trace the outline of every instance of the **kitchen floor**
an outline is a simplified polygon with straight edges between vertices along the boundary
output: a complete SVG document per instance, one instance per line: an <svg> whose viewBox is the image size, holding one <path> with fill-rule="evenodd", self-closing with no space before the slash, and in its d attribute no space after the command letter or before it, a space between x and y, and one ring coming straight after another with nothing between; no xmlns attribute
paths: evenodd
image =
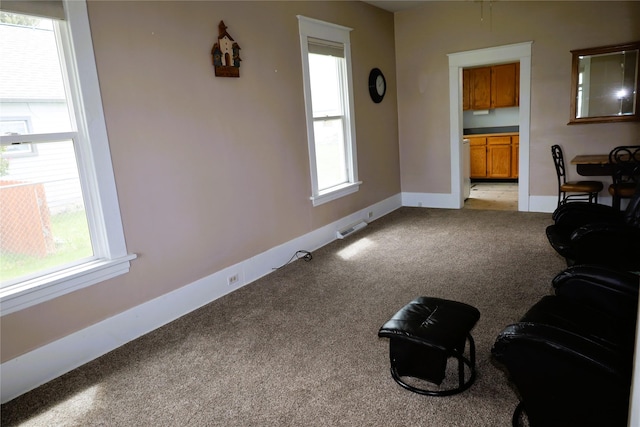
<svg viewBox="0 0 640 427"><path fill-rule="evenodd" d="M471 185L470 197L465 201L464 209L495 210L518 210L518 184L507 182L473 182Z"/></svg>

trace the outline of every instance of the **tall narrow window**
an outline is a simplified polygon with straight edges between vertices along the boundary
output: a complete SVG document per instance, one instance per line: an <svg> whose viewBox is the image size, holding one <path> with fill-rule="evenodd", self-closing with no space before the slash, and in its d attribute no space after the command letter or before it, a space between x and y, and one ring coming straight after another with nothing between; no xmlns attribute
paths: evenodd
<svg viewBox="0 0 640 427"><path fill-rule="evenodd" d="M3 315L127 271L132 256L127 255L119 215L105 213L118 205L115 190L106 137L100 133L101 105L97 107L100 114L91 114L94 119L92 133L86 126L85 109L96 108L96 98L90 94L91 88L97 88L97 79L84 69L79 73L74 53L86 52L71 39L68 27L76 20L66 21L63 6L72 8L71 15L87 10L85 2L23 2L25 8L52 5L60 8L61 16L43 17L40 10L35 10L36 15L16 13L0 5L0 90L0 293ZM75 37L90 37L79 27ZM81 91L80 79L86 87Z"/></svg>
<svg viewBox="0 0 640 427"><path fill-rule="evenodd" d="M303 68L304 86L312 191L311 200L315 206L357 191L360 183L357 177L357 169L350 53L349 28L298 16L299 22Z"/></svg>

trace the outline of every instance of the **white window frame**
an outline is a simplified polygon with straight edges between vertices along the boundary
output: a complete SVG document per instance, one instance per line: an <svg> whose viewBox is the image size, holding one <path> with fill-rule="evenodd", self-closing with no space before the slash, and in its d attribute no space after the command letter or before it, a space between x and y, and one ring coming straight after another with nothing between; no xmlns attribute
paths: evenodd
<svg viewBox="0 0 640 427"><path fill-rule="evenodd" d="M352 70L350 48L350 28L298 15L303 75L305 107L312 191L311 200L314 207L356 192L362 182L358 180L356 140ZM346 67L346 87L344 103L345 116L344 136L346 149L347 177L348 181L343 184L323 190L319 190L315 149L314 123L310 82L308 42L309 38L324 40L331 42L343 44Z"/></svg>
<svg viewBox="0 0 640 427"><path fill-rule="evenodd" d="M87 262L49 274L0 288L0 315L6 315L129 272L130 261L137 256L127 252L120 213L99 85L87 10L86 0L63 0L66 22L60 25L60 40L64 53L64 64L71 88L71 100L78 130L60 137L76 140L78 161L82 164L81 181L83 187L88 220L92 235L94 257ZM30 135L30 142L50 141L49 135ZM22 141L20 135L2 137L2 144ZM90 143L77 143L80 139Z"/></svg>

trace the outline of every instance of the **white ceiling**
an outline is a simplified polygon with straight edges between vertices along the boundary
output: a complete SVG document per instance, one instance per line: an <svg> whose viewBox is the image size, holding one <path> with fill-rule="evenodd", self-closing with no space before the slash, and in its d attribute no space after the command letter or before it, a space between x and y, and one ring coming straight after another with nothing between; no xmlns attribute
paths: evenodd
<svg viewBox="0 0 640 427"><path fill-rule="evenodd" d="M365 2L380 8L391 12L395 12L414 8L419 6L426 1L424 0L372 0L368 1L366 0L362 0Z"/></svg>
<svg viewBox="0 0 640 427"><path fill-rule="evenodd" d="M391 12L396 12L419 7L426 2L435 1L457 1L478 2L482 2L486 1L490 2L505 1L528 1L526 0L362 0L362 1ZM616 0L597 0L600 1L618 1ZM589 0L572 0L575 1L591 1Z"/></svg>

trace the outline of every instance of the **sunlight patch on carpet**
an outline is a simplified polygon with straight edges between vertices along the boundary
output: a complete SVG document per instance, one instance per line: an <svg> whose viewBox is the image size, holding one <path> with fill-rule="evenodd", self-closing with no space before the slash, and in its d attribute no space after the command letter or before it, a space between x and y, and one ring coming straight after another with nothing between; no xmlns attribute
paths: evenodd
<svg viewBox="0 0 640 427"><path fill-rule="evenodd" d="M347 260L354 258L362 253L366 250L376 245L374 242L368 238L360 238L348 246L341 250L337 253L342 259Z"/></svg>
<svg viewBox="0 0 640 427"><path fill-rule="evenodd" d="M42 426L46 425L50 426L58 424L60 420L74 421L74 425L82 425L82 422L94 407L98 392L99 385L96 385L74 395L53 407L49 410L40 415L34 417L24 424L24 426Z"/></svg>

